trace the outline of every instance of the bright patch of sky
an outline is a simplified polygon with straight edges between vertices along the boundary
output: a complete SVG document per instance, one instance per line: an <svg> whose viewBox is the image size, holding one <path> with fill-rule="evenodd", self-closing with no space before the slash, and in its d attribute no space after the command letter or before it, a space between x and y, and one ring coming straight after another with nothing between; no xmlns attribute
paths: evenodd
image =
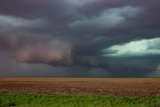
<svg viewBox="0 0 160 107"><path fill-rule="evenodd" d="M153 55L160 55L160 38L155 38L151 39L145 39L134 41L129 42L124 44L116 45L112 46L108 48L103 49L103 54L104 52L103 56L118 57L122 57L137 56Z"/></svg>

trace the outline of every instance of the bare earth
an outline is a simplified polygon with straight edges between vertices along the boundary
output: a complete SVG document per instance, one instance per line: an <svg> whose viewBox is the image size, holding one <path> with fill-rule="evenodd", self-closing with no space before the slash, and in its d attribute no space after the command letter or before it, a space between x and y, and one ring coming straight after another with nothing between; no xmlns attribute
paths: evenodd
<svg viewBox="0 0 160 107"><path fill-rule="evenodd" d="M158 78L142 78L144 79L136 78L127 78L123 79L117 78L0 78L0 89L5 89L12 93L40 93L52 95L56 94L83 95L99 95L118 96L160 96L160 79Z"/></svg>

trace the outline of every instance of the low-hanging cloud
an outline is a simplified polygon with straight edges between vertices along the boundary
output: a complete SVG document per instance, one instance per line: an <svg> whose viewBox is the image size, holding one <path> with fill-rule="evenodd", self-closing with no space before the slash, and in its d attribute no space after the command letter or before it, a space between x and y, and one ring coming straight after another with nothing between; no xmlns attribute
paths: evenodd
<svg viewBox="0 0 160 107"><path fill-rule="evenodd" d="M31 41L27 40L27 41L19 39L20 38L12 37L1 37L0 40L0 51L3 52L8 55L12 58L20 62L29 63L39 63L51 65L58 66L71 65L72 63L72 46L71 44L61 40L43 40L35 41L37 40Z"/></svg>

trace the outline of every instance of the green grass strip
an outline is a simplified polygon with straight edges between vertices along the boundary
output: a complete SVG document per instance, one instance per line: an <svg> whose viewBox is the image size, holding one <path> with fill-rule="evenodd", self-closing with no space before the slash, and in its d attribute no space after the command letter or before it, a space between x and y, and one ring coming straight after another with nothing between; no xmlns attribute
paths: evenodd
<svg viewBox="0 0 160 107"><path fill-rule="evenodd" d="M159 101L160 103L160 98L159 96L153 97L127 97L103 96L72 96L56 95L52 96L46 95L25 94L16 94L4 93L0 93L0 107L160 107L160 105L158 106Z"/></svg>

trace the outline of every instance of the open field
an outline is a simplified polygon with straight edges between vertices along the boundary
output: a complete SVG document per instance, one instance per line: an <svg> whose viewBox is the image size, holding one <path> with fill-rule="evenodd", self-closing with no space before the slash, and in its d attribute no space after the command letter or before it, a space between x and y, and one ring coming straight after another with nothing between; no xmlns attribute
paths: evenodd
<svg viewBox="0 0 160 107"><path fill-rule="evenodd" d="M160 79L158 78L145 78L141 79L137 78L132 78L134 79L128 78L123 79L117 78L106 78L108 79L102 78L0 78L0 89L4 89L11 93L38 93L53 95L57 94L68 95L98 95L117 96L159 96L160 94Z"/></svg>
<svg viewBox="0 0 160 107"><path fill-rule="evenodd" d="M106 78L108 79L100 78L0 78L0 107L56 107L160 107L160 79L146 78L141 79L137 78L132 79L130 78L121 79L119 78Z"/></svg>

